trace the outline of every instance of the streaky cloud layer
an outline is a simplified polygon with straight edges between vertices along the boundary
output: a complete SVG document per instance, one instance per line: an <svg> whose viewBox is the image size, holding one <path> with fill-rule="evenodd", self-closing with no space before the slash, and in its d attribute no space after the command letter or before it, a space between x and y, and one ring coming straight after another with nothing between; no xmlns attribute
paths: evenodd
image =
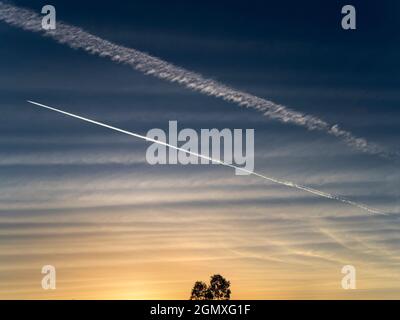
<svg viewBox="0 0 400 320"><path fill-rule="evenodd" d="M185 153L214 162L221 165L233 168L269 181L278 184L305 191L312 194L317 195L317 196L334 200L357 207L370 213L377 214L385 214L378 210L356 202L349 200L321 191L291 182L270 177L227 163L218 159L216 159L193 152L187 150L179 147L132 132L118 128L93 120L55 108L36 102L28 100L27 102L37 106L51 110L65 115L91 123L125 134L151 142L172 148Z"/></svg>
<svg viewBox="0 0 400 320"><path fill-rule="evenodd" d="M369 142L365 139L354 136L351 132L342 129L336 124L332 125L317 117L299 112L279 104L230 87L213 80L208 79L197 73L192 72L135 49L120 46L89 33L77 27L61 22L57 22L57 30L43 30L41 24L42 17L31 10L21 8L4 3L0 1L0 20L12 25L29 31L38 32L74 49L81 49L91 54L110 59L115 62L126 64L143 73L178 84L198 92L234 103L240 106L255 109L263 113L266 117L280 121L284 123L289 123L304 127L310 130L316 130L325 132L340 139L353 148L366 153L387 157L397 157L398 153L389 152L380 146Z"/></svg>

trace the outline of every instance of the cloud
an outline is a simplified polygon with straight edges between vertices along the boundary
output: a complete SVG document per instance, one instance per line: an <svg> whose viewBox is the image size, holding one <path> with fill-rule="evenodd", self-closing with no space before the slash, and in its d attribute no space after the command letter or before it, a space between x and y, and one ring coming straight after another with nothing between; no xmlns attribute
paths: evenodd
<svg viewBox="0 0 400 320"><path fill-rule="evenodd" d="M243 107L256 109L261 112L267 117L285 123L294 124L312 130L323 131L340 139L350 146L363 152L387 157L391 157L398 154L389 153L379 146L368 142L365 138L360 138L341 128L336 124L332 125L317 117L296 111L287 107L242 91L234 89L216 81L208 79L197 73L192 72L135 49L120 46L89 33L81 29L58 21L56 30L44 31L41 26L41 17L33 11L20 8L0 2L0 20L25 30L41 33L52 38L60 43L65 44L74 49L81 49L91 54L110 59L115 62L126 64L147 75L151 75L170 82L176 83L195 91L231 102Z"/></svg>

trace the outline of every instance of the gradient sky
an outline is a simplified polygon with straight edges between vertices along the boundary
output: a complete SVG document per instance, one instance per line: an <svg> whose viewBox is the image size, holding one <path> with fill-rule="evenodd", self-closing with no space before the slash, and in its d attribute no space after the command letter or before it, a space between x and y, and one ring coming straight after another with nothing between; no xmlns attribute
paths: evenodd
<svg viewBox="0 0 400 320"><path fill-rule="evenodd" d="M220 273L232 282L233 299L400 298L400 183L399 162L360 153L331 136L270 120L253 110L248 110L139 73L128 67L57 44L53 40L0 23L0 298L187 299L195 280L207 281L212 274ZM190 4L186 1L96 1L54 1L58 18L110 41L141 50L234 87L326 120L393 151L399 150L400 124L399 2L393 1L351 1L357 8L357 31L345 31L340 28L341 7L349 1L262 1L258 2L204 1ZM372 216L356 208L251 177L235 176L233 170L215 165L177 165L151 166L144 161L148 143L29 105L27 98L145 135L152 128L168 128L168 120L177 120L180 128L255 128L255 171L300 183L384 210L386 216ZM41 290L41 267L48 264L57 267L57 290ZM343 290L341 268L349 263L357 269L357 290ZM12 1L16 5L39 10L50 1Z"/></svg>

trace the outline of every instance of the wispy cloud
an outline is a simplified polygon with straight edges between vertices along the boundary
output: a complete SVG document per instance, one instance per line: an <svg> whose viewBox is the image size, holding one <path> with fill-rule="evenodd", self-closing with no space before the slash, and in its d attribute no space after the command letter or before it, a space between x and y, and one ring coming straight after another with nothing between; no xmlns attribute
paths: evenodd
<svg viewBox="0 0 400 320"><path fill-rule="evenodd" d="M211 158L207 156L193 152L187 150L158 140L152 139L142 135L115 127L96 121L74 114L58 109L36 102L27 100L28 103L50 110L87 122L131 136L150 142L158 144L192 155L196 157L205 159L236 170L244 172L249 175L252 175L271 182L304 191L320 197L330 199L354 206L373 214L384 214L380 210L366 206L366 205L353 201L325 192L289 181L267 176L230 164L220 160Z"/></svg>
<svg viewBox="0 0 400 320"><path fill-rule="evenodd" d="M39 32L75 49L81 49L91 54L110 59L115 62L126 64L139 71L173 83L177 83L188 88L207 95L216 97L243 107L256 109L269 118L278 120L284 123L289 123L301 126L311 130L317 130L325 132L342 140L348 145L363 152L387 157L397 155L386 151L380 146L370 143L366 139L354 136L351 132L341 129L338 124L333 125L317 117L299 112L282 105L230 87L216 81L208 79L197 73L192 72L135 49L118 45L91 34L79 28L59 21L56 30L44 31L41 26L41 17L33 11L17 7L0 2L0 20L25 30Z"/></svg>

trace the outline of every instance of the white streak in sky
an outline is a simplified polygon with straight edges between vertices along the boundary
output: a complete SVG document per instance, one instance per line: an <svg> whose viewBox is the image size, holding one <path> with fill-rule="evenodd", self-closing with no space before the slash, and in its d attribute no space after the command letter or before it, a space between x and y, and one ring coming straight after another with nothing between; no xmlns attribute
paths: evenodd
<svg viewBox="0 0 400 320"><path fill-rule="evenodd" d="M348 145L363 152L387 157L391 155L378 145L367 142L364 138L358 138L351 133L342 129L337 125L332 125L314 116L301 113L273 102L229 87L216 81L205 78L201 75L187 70L137 50L118 45L91 34L79 28L57 21L57 30L43 30L41 26L42 17L31 10L21 8L0 2L0 20L17 27L34 32L38 32L74 49L81 49L91 54L111 59L113 61L126 64L147 75L152 75L158 78L182 85L195 91L222 99L226 101L235 103L240 106L256 109L269 118L305 127L309 130L317 130L325 132L342 140Z"/></svg>
<svg viewBox="0 0 400 320"><path fill-rule="evenodd" d="M270 177L227 163L223 161L199 154L173 145L138 134L115 127L93 120L58 109L33 101L27 100L30 103L59 113L85 121L94 124L119 132L154 143L172 148L177 150L218 164L236 169L269 181L275 183L305 191L312 194L322 197L339 201L362 209L370 213L379 214L384 214L384 213L376 209L368 207L362 204L358 203L324 192L291 182Z"/></svg>

